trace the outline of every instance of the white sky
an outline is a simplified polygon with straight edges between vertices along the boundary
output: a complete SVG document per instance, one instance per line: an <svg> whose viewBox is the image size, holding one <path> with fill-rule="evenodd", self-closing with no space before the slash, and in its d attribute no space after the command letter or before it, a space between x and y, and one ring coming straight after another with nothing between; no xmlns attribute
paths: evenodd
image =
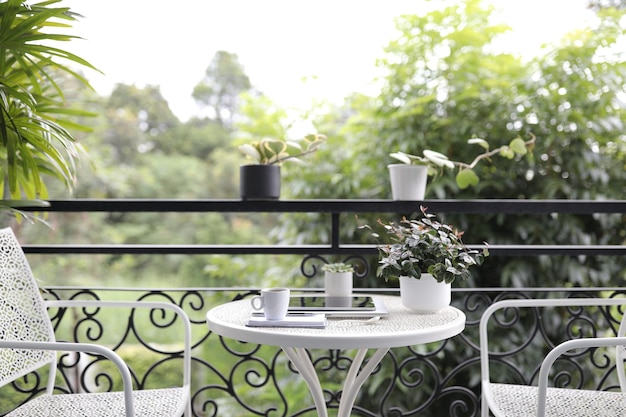
<svg viewBox="0 0 626 417"><path fill-rule="evenodd" d="M86 74L99 94L108 95L116 82L139 85L158 85L173 111L184 121L199 111L191 96L193 88L201 79L215 52L221 50L236 53L253 85L285 108L308 108L312 99L339 101L354 91L367 92L375 76L375 60L382 56L382 49L394 36L394 17L403 13L424 13L429 3L422 0L221 0L75 0L65 0L62 4L85 16L75 26L74 34L84 38L64 47L86 59L104 72L104 76L93 73ZM512 52L528 53L543 43L555 41L565 32L584 25L584 20L592 14L585 9L586 0L490 0L498 7L505 7L501 18L514 29L515 35L508 40ZM304 83L303 79L312 77L317 80Z"/></svg>

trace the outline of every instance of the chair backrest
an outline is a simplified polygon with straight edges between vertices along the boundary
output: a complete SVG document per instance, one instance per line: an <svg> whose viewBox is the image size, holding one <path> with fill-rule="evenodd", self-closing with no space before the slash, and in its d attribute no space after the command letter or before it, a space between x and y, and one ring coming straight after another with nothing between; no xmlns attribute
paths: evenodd
<svg viewBox="0 0 626 417"><path fill-rule="evenodd" d="M54 341L54 331L38 287L23 251L13 232L10 228L2 228L0 232L0 341L18 341L41 342ZM0 387L47 364L56 359L56 353L49 351L6 349L0 349Z"/></svg>

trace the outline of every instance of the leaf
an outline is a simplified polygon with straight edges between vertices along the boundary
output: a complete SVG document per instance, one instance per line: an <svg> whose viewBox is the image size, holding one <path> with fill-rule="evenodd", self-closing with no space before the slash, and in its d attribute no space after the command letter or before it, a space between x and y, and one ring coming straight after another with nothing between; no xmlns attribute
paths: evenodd
<svg viewBox="0 0 626 417"><path fill-rule="evenodd" d="M486 150L489 150L489 144L486 140L479 138L472 138L467 141L468 144L476 144L480 146Z"/></svg>
<svg viewBox="0 0 626 417"><path fill-rule="evenodd" d="M289 140L285 141L286 146L289 147L293 148L298 152L302 152L303 150L303 149L302 145L298 142L292 140Z"/></svg>
<svg viewBox="0 0 626 417"><path fill-rule="evenodd" d="M476 186L479 182L479 178L473 170L469 169L463 169L459 171L456 177L456 181L457 185L460 189L465 189L471 186Z"/></svg>
<svg viewBox="0 0 626 417"><path fill-rule="evenodd" d="M524 140L518 137L512 140L509 145L510 149L516 154L521 155L525 155L527 152L526 144L525 144Z"/></svg>
<svg viewBox="0 0 626 417"><path fill-rule="evenodd" d="M285 142L274 139L266 138L261 140L258 150L261 156L261 163L265 163L270 164L278 161L282 155L286 153L287 149L287 145Z"/></svg>
<svg viewBox="0 0 626 417"><path fill-rule="evenodd" d="M411 164L411 158L406 154L402 152L396 152L390 154L391 157L396 159L401 162L407 164Z"/></svg>
<svg viewBox="0 0 626 417"><path fill-rule="evenodd" d="M261 157L259 153L255 147L249 144L244 144L238 147L238 149L247 156L251 158L253 160L257 162L259 162Z"/></svg>
<svg viewBox="0 0 626 417"><path fill-rule="evenodd" d="M326 136L321 134L309 134L305 136L303 140L306 145L307 143L306 151L311 152L315 150L321 146L326 140Z"/></svg>
<svg viewBox="0 0 626 417"><path fill-rule="evenodd" d="M5 159L4 182L10 196L14 199L24 196L28 198L45 198L48 192L43 178L52 177L60 179L70 190L76 184L75 171L80 152L69 129L89 131L87 127L66 117L88 115L85 111L68 105L62 84L58 82L61 75L77 81L83 86L92 89L88 82L70 63L98 70L85 60L65 50L49 45L47 41L62 42L78 38L74 36L54 33L54 29L68 29L75 19L67 7L50 7L60 0L50 0L30 5L18 0L0 1L0 43L3 49L0 60L0 69L2 89L0 93L0 129L2 145L6 151Z"/></svg>
<svg viewBox="0 0 626 417"><path fill-rule="evenodd" d="M442 167L444 166L450 168L454 168L454 164L448 158L448 157L438 152L433 151L429 150L425 150L423 153L426 158L433 163L438 166Z"/></svg>

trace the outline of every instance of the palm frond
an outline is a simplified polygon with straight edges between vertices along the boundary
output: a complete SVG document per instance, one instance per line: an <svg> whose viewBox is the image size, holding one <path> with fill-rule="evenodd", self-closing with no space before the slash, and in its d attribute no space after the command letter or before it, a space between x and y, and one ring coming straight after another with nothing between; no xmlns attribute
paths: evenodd
<svg viewBox="0 0 626 417"><path fill-rule="evenodd" d="M75 130L88 131L87 127L71 119L76 117L93 116L93 113L67 106L59 76L65 76L77 80L85 87L91 88L88 80L74 69L72 65L99 71L83 58L50 43L67 42L80 38L61 32L70 27L78 15L70 11L68 7L57 7L61 0L48 0L27 6L20 0L0 1L0 151L3 189L7 190L12 198L20 198L24 194L28 199L47 197L47 190L43 178L49 176L59 179L71 190L76 180L75 175L77 160L82 153L71 132Z"/></svg>

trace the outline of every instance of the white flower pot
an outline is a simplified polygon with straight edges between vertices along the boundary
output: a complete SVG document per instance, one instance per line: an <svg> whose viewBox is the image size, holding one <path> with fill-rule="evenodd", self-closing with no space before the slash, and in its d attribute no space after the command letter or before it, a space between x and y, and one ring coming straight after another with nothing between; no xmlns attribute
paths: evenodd
<svg viewBox="0 0 626 417"><path fill-rule="evenodd" d="M392 200L405 200L420 201L424 199L425 191L427 183L428 171L428 167L424 165L393 164L388 166L390 177L392 192Z"/></svg>
<svg viewBox="0 0 626 417"><path fill-rule="evenodd" d="M422 274L420 279L408 277L400 277L400 291L402 304L413 311L419 313L434 313L450 305L451 299L451 284L437 282L433 276L429 274Z"/></svg>
<svg viewBox="0 0 626 417"><path fill-rule="evenodd" d="M348 297L352 295L353 285L353 272L325 272L324 283L326 295L330 297Z"/></svg>

